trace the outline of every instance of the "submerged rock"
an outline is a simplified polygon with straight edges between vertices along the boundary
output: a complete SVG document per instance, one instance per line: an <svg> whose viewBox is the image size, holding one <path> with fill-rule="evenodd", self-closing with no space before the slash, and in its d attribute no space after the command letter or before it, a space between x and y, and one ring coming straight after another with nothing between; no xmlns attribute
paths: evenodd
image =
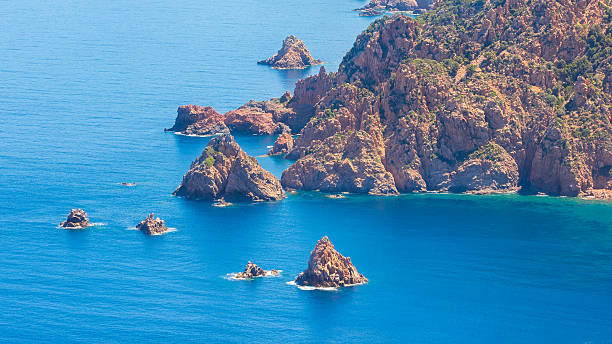
<svg viewBox="0 0 612 344"><path fill-rule="evenodd" d="M146 219L138 224L136 228L146 234L151 235L159 235L164 233L168 231L168 229L165 225L165 222L159 218L154 218L154 213L150 213Z"/></svg>
<svg viewBox="0 0 612 344"><path fill-rule="evenodd" d="M245 268L243 272L237 273L233 278L240 279L251 279L257 277L262 277L268 275L277 275L280 273L276 270L272 270L266 271L261 268L255 264L249 261Z"/></svg>
<svg viewBox="0 0 612 344"><path fill-rule="evenodd" d="M225 123L225 117L221 114L217 112L211 107L203 107L195 105L186 105L178 107L177 116L174 126L166 131L170 131L188 135L212 135L224 133L229 133L229 129Z"/></svg>
<svg viewBox="0 0 612 344"><path fill-rule="evenodd" d="M311 253L307 269L298 275L295 281L297 285L304 286L335 288L367 283L369 279L360 274L352 263L350 258L342 256L339 252L337 252L327 236L319 240L315 248Z"/></svg>
<svg viewBox="0 0 612 344"><path fill-rule="evenodd" d="M90 222L87 214L84 210L80 209L72 209L68 216L66 221L61 223L60 226L65 228L76 229L86 228L86 227L90 226Z"/></svg>
<svg viewBox="0 0 612 344"><path fill-rule="evenodd" d="M185 175L181 184L173 194L191 199L217 200L222 198L229 201L265 201L278 200L287 197L278 179L273 175L261 167L255 158L247 155L239 146L231 135L227 134L212 139L200 157L193 162L190 169Z"/></svg>
<svg viewBox="0 0 612 344"><path fill-rule="evenodd" d="M273 147L268 153L268 155L285 155L289 153L293 149L293 145L294 141L292 136L288 133L284 133L279 136L275 142Z"/></svg>
<svg viewBox="0 0 612 344"><path fill-rule="evenodd" d="M290 35L284 40L283 45L276 55L273 56L266 60L259 61L258 63L261 64L269 65L276 69L302 69L309 66L322 64L323 62L312 57L303 41L299 39L294 35Z"/></svg>

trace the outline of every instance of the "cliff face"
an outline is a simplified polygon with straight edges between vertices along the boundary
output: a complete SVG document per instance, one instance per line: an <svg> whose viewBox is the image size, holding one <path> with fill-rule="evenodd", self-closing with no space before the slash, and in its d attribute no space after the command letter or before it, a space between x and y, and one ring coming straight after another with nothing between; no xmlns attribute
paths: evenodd
<svg viewBox="0 0 612 344"><path fill-rule="evenodd" d="M278 179L270 173L262 168L254 157L250 157L240 148L231 135L213 137L200 157L193 162L190 169L185 175L181 184L173 194L190 199L214 200L219 199L242 201L262 201L279 200L286 196L284 191Z"/></svg>
<svg viewBox="0 0 612 344"><path fill-rule="evenodd" d="M269 65L276 69L302 69L314 65L322 64L323 62L312 57L303 41L299 39L294 35L290 35L283 41L283 45L276 55L273 56L268 59L257 62L260 64L264 64Z"/></svg>
<svg viewBox="0 0 612 344"><path fill-rule="evenodd" d="M373 192L361 182L369 179L390 192L396 189L401 192L425 191L488 192L523 190L570 196L590 194L596 189L612 190L612 94L612 30L610 26L612 11L605 1L510 0L502 1L443 0L437 2L433 9L416 20L400 15L379 19L360 35L335 74L315 76L299 82L289 106L301 110L300 118L306 121L287 158L300 159L283 176L283 183L290 188ZM360 148L353 152L348 151L348 146Z"/></svg>

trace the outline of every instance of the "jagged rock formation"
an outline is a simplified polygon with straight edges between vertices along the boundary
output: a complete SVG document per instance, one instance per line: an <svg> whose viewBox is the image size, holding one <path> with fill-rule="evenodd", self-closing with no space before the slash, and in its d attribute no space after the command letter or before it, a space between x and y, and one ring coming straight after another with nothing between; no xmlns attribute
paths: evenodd
<svg viewBox="0 0 612 344"><path fill-rule="evenodd" d="M283 45L276 55L273 56L266 60L259 61L258 63L269 65L276 69L302 69L314 65L322 64L322 61L313 58L303 42L294 35L290 35L283 41Z"/></svg>
<svg viewBox="0 0 612 344"><path fill-rule="evenodd" d="M165 225L165 222L159 218L155 218L154 213L150 213L146 219L138 224L136 228L142 232L149 235L159 235L164 233L168 231L168 229Z"/></svg>
<svg viewBox="0 0 612 344"><path fill-rule="evenodd" d="M366 283L369 282L367 278L360 274L352 263L350 258L342 256L339 252L337 252L327 236L319 240L315 248L311 253L307 269L298 275L295 281L297 285L304 286L333 288L342 287Z"/></svg>
<svg viewBox="0 0 612 344"><path fill-rule="evenodd" d="M280 273L276 270L265 271L255 264L249 261L245 268L243 272L237 273L233 278L240 279L251 279L257 277L262 277L268 275L277 275Z"/></svg>
<svg viewBox="0 0 612 344"><path fill-rule="evenodd" d="M273 147L268 153L268 155L286 155L292 150L293 146L294 140L290 133L285 132L279 136L275 142Z"/></svg>
<svg viewBox="0 0 612 344"><path fill-rule="evenodd" d="M67 215L67 220L61 223L60 226L65 228L74 229L81 229L90 226L90 222L87 214L84 210L80 209L72 209L68 216Z"/></svg>
<svg viewBox="0 0 612 344"><path fill-rule="evenodd" d="M368 4L357 10L361 11L360 14L365 16L370 15L379 15L383 13L383 11L388 11L390 12L403 11L426 10L432 7L436 0L371 0Z"/></svg>
<svg viewBox="0 0 612 344"><path fill-rule="evenodd" d="M186 105L178 107L177 116L174 126L166 131L171 131L181 133L187 135L212 135L225 133L229 133L229 129L224 122L225 117L217 112L211 107L203 107L195 105Z"/></svg>
<svg viewBox="0 0 612 344"><path fill-rule="evenodd" d="M191 199L214 200L222 198L229 201L264 201L277 200L287 197L278 179L260 166L256 159L247 155L239 146L231 135L228 134L212 138L200 157L193 162L190 169L185 175L181 184L173 194Z"/></svg>
<svg viewBox="0 0 612 344"><path fill-rule="evenodd" d="M287 109L280 100L275 99L259 102L255 101L251 101L237 109L226 113L225 118L225 123L230 129L233 132L258 135L271 135L289 131L288 126L281 122L281 119L288 114L291 110Z"/></svg>
<svg viewBox="0 0 612 344"><path fill-rule="evenodd" d="M612 188L612 35L610 6L601 1L519 0L493 1L439 0L433 9L417 19L396 15L376 21L359 37L335 74L320 74L299 82L288 107L301 110L299 118L306 121L287 158L299 160L283 176L283 183L289 188L371 192L369 187L356 187L365 176L384 185L394 184L399 192L432 191L481 192L526 191L568 196L607 195ZM343 156L351 137L364 143L353 156ZM392 175L392 183L385 176L385 171ZM359 165L366 160L368 169Z"/></svg>

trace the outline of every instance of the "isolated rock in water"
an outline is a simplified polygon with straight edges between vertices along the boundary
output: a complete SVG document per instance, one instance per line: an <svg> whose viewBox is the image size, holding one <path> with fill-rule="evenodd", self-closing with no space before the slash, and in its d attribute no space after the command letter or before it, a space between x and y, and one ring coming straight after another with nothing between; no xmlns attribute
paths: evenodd
<svg viewBox="0 0 612 344"><path fill-rule="evenodd" d="M146 234L151 235L157 235L162 234L168 231L168 229L165 225L164 221L159 218L154 218L154 214L152 212L146 219L138 224L136 228Z"/></svg>
<svg viewBox="0 0 612 344"><path fill-rule="evenodd" d="M179 107L177 111L177 117L174 126L166 131L171 131L181 133L187 135L212 135L230 132L224 121L225 117L221 114L217 112L211 107L203 107L195 105L185 105Z"/></svg>
<svg viewBox="0 0 612 344"><path fill-rule="evenodd" d="M90 224L87 213L81 209L72 209L68 216L66 221L61 223L60 227L76 229L85 228L91 225Z"/></svg>
<svg viewBox="0 0 612 344"><path fill-rule="evenodd" d="M337 252L327 236L319 240L315 248L311 253L307 269L298 275L295 281L297 285L303 286L322 287L341 287L367 283L368 279L358 272L352 263L350 258L342 256L339 252Z"/></svg>
<svg viewBox="0 0 612 344"><path fill-rule="evenodd" d="M284 133L279 136L275 142L273 147L268 153L268 155L285 155L289 153L293 149L293 145L294 141L292 136L288 133Z"/></svg>
<svg viewBox="0 0 612 344"><path fill-rule="evenodd" d="M247 155L239 146L231 135L227 134L212 139L200 157L193 162L190 169L185 175L181 184L173 194L191 199L214 200L222 198L229 201L265 201L278 200L287 197L278 179L260 166L256 159Z"/></svg>
<svg viewBox="0 0 612 344"><path fill-rule="evenodd" d="M277 270L273 270L265 271L261 268L255 264L249 261L245 268L243 272L237 273L233 278L240 279L251 279L257 277L262 277L268 275L278 275L279 272Z"/></svg>
<svg viewBox="0 0 612 344"><path fill-rule="evenodd" d="M301 69L313 65L323 64L321 60L314 59L311 55L303 41L302 41L293 35L290 35L284 40L283 45L276 55L266 60L260 61L257 63L269 65L276 69Z"/></svg>

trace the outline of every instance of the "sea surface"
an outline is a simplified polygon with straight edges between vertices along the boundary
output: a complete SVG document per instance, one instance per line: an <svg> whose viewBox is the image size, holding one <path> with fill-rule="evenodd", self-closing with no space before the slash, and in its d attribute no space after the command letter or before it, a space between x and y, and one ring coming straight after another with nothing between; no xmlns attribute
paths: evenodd
<svg viewBox="0 0 612 344"><path fill-rule="evenodd" d="M328 71L334 71L356 37L372 20L351 11L364 1L180 0L120 1L61 0L0 0L0 321L0 342L159 343L177 342L246 343L612 343L612 204L563 198L514 196L416 195L377 197L350 195L343 199L330 199L319 193L293 193L284 201L217 208L206 202L189 201L171 196L192 161L200 154L209 139L179 136L162 131L173 124L177 105L195 103L226 112L252 99L261 100L279 96L301 78L318 72L318 67L300 71L277 71L255 63L276 53L284 37L292 33L304 40L315 57L324 60ZM337 291L306 291L287 284L303 269L317 240L325 234L371 280L368 284ZM266 269L282 269L281 277L242 281L227 280L226 274L241 271L250 259ZM177 231L149 238L132 228L153 211ZM97 225L81 232L57 229L71 208L84 208ZM236 138L249 155L264 155L275 138L247 136ZM290 164L278 158L258 157L261 164L279 177ZM136 182L136 187L120 186L120 182Z"/></svg>

